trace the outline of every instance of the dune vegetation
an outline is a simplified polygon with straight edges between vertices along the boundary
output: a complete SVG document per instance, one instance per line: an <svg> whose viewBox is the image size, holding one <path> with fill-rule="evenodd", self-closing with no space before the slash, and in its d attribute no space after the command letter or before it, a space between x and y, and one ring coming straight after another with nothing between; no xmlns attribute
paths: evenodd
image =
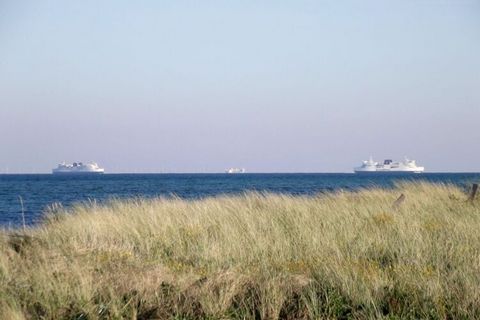
<svg viewBox="0 0 480 320"><path fill-rule="evenodd" d="M480 200L468 201L465 191L450 185L419 183L402 183L391 189L371 189L354 192L338 192L305 197L257 193L192 200L174 198L117 200L102 204L92 203L80 204L69 210L53 205L40 225L22 230L5 230L0 232L0 319L368 319L480 319ZM404 202L392 205L401 193L405 195Z"/></svg>

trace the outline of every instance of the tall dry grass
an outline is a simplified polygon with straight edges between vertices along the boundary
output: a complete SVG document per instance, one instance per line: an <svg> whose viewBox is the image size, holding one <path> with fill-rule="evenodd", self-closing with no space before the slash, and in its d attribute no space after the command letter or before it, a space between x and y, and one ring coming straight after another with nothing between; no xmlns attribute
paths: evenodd
<svg viewBox="0 0 480 320"><path fill-rule="evenodd" d="M92 203L77 206L70 210L54 208L41 225L22 232L5 231L0 233L0 319L118 319L123 318L198 319L321 319L422 318L441 319L480 318L480 200L469 204L463 191L453 186L422 183L399 184L394 190L371 189L358 192L342 192L306 197L253 193L191 201L172 199L113 201L104 205ZM407 199L395 210L391 204L403 192Z"/></svg>

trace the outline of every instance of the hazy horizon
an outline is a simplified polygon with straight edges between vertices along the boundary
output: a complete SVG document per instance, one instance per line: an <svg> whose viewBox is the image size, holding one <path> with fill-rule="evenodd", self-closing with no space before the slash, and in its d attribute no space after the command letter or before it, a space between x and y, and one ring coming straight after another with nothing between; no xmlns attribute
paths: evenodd
<svg viewBox="0 0 480 320"><path fill-rule="evenodd" d="M372 154L375 160L413 158L429 172L480 172L480 1L270 1L162 1L86 1L78 2L5 0L0 6L0 173L47 173L60 162L95 161L109 173L136 172L221 172L228 167L244 167L249 172L349 172Z"/></svg>

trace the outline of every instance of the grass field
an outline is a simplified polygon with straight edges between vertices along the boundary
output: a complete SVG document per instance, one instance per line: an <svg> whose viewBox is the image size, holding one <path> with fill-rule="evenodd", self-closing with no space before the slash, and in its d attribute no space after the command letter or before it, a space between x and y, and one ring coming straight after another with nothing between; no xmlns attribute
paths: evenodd
<svg viewBox="0 0 480 320"><path fill-rule="evenodd" d="M468 202L465 191L452 186L421 183L399 184L394 190L372 189L356 192L341 192L305 197L253 193L196 200L168 199L113 201L103 205L89 203L67 210L54 206L41 225L25 230L0 231L0 319L7 319L272 319L418 319L480 319L480 201ZM392 204L402 192L406 199L395 209Z"/></svg>

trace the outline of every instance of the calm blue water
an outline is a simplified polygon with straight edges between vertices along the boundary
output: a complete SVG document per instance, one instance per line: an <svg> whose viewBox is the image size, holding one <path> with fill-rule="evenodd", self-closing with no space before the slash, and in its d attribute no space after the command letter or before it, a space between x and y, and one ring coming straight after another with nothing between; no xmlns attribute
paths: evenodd
<svg viewBox="0 0 480 320"><path fill-rule="evenodd" d="M299 195L331 191L341 189L354 190L371 186L392 187L394 182L400 180L425 180L435 182L446 182L466 186L474 182L480 182L480 173L426 173L418 175L380 175L330 174L245 174L237 175L215 174L107 174L99 176L67 176L39 175L0 175L0 226L19 226L21 222L21 207L19 197L23 198L25 215L27 224L33 224L39 221L46 206L55 202L59 202L68 207L75 202L93 200L104 201L110 198L145 197L150 197L176 195L186 199L198 198L223 194L237 194L247 191L252 190Z"/></svg>

